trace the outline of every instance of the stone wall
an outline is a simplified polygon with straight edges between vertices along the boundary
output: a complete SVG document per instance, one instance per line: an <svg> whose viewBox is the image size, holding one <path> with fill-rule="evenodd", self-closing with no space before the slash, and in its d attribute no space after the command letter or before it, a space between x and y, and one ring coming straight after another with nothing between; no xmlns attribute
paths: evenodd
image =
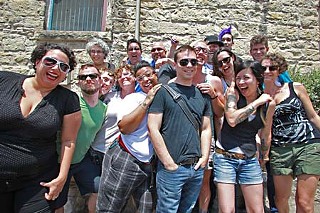
<svg viewBox="0 0 320 213"><path fill-rule="evenodd" d="M319 67L319 19L318 8L320 1L316 0L307 1L303 0L218 0L214 1L208 0L141 0L140 29L140 37L143 47L145 56L149 56L150 44L155 41L162 40L166 41L169 48L169 38L176 35L182 43L188 43L214 33L218 33L222 29L232 24L232 31L235 36L235 52L244 58L250 58L248 55L250 38L255 34L262 33L269 36L271 49L282 53L290 62L292 66L297 65L306 70L310 70L315 67ZM80 63L88 61L87 55L83 49L88 38L95 36L105 39L110 46L111 52L109 60L116 64L125 56L125 47L127 39L134 37L135 27L135 21L136 1L130 0L108 0L106 27L106 32L72 32L50 31L44 30L46 10L45 12L46 1L34 0L0 0L0 69L24 72L29 72L31 67L28 61L31 51L38 42L49 41L68 44L77 54Z"/></svg>

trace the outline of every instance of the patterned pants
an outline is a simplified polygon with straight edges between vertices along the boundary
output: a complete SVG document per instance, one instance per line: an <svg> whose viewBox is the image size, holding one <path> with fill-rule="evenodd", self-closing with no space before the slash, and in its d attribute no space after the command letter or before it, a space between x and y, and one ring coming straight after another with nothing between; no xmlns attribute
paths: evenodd
<svg viewBox="0 0 320 213"><path fill-rule="evenodd" d="M121 212L126 204L131 195L133 196L138 212L151 213L153 206L153 194L150 189L151 165L141 162L125 151L117 144L117 145L111 147L106 153L102 167L102 174L100 182L97 205L97 212L107 212L112 213L117 212Z"/></svg>

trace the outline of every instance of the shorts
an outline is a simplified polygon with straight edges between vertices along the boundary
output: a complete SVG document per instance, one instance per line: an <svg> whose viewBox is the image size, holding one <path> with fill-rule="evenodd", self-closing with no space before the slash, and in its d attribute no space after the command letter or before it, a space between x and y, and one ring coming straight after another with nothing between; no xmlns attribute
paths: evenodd
<svg viewBox="0 0 320 213"><path fill-rule="evenodd" d="M320 160L320 143L311 143L307 144L292 144L284 146L278 147L271 147L270 155L271 175L291 175L294 177L301 175L301 174L320 175L320 166L319 168Z"/></svg>
<svg viewBox="0 0 320 213"><path fill-rule="evenodd" d="M263 181L261 168L258 161L256 157L251 158L242 160L238 159L228 158L221 154L215 153L214 156L214 182L220 183L237 184L237 183L242 184L261 184Z"/></svg>
<svg viewBox="0 0 320 213"><path fill-rule="evenodd" d="M63 189L56 200L56 208L58 208L63 207L66 203L68 199L68 194L70 182L72 177L73 177L82 196L91 193L97 193L98 191L100 180L100 166L98 166L94 163L91 161L89 153L87 153L84 158L80 163L75 164L71 164L66 182L63 188Z"/></svg>

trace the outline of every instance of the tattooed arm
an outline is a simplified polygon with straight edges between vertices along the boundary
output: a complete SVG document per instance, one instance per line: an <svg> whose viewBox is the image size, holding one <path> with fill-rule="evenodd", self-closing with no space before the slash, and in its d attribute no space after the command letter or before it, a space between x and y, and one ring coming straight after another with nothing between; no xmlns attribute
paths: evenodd
<svg viewBox="0 0 320 213"><path fill-rule="evenodd" d="M231 127L234 127L238 124L247 119L249 115L255 112L257 107L269 101L271 101L271 97L267 94L263 94L258 98L243 108L237 109L238 94L235 89L235 82L233 81L227 91L226 95L225 116L227 121Z"/></svg>

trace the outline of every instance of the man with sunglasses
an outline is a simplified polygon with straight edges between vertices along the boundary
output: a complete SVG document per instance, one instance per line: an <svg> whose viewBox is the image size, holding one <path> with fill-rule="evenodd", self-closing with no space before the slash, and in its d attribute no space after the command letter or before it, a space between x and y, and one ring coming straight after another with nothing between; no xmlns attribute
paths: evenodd
<svg viewBox="0 0 320 213"><path fill-rule="evenodd" d="M166 58L166 51L167 53L165 46L164 46L163 42L154 42L151 49L151 61L149 62L152 67L154 68L156 67L156 63L158 59Z"/></svg>
<svg viewBox="0 0 320 213"><path fill-rule="evenodd" d="M56 206L57 208L56 213L63 212L63 207L67 201L68 193L71 177L74 178L81 194L82 195L89 195L88 202L88 211L94 213L95 209L98 189L99 184L100 168L95 163L91 161L89 149L97 133L101 127L105 117L107 107L103 102L99 100L99 92L101 87L101 83L100 73L94 65L90 64L86 64L81 66L78 76L78 86L81 88L80 103L82 119L76 142L76 146L72 160L67 180L62 191L56 201Z"/></svg>
<svg viewBox="0 0 320 213"><path fill-rule="evenodd" d="M196 73L196 67L198 62L195 49L188 45L183 45L176 50L174 57L177 78L171 83L168 86L178 93L192 113L198 125L194 125L188 118L178 103L173 98L164 87L160 88L153 101L149 109L148 122L149 133L155 150L159 159L157 166L157 195L158 197L156 211L160 213L165 212L182 212L187 213L191 212L195 204L199 194L202 182L205 167L208 161L211 138L211 130L210 119L211 111L210 96L203 94L193 84L193 79Z"/></svg>

